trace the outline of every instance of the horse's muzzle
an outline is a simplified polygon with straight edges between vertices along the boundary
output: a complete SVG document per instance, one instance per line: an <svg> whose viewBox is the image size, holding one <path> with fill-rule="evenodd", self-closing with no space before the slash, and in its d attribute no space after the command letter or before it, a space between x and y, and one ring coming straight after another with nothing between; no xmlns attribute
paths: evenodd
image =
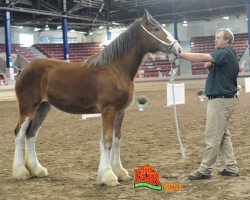
<svg viewBox="0 0 250 200"><path fill-rule="evenodd" d="M181 48L178 48L178 52L180 55L182 51Z"/></svg>
<svg viewBox="0 0 250 200"><path fill-rule="evenodd" d="M169 53L171 53L177 57L175 58L179 58L181 54L182 50L180 45L177 41L172 44L174 45L171 45L169 49Z"/></svg>

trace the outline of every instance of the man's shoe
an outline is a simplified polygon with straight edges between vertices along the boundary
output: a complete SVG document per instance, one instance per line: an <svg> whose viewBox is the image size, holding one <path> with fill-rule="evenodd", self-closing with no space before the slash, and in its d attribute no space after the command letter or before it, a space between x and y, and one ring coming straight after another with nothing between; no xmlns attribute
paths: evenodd
<svg viewBox="0 0 250 200"><path fill-rule="evenodd" d="M188 176L189 179L192 180L198 180L205 179L209 179L213 176L209 175L205 175L201 173L198 171L195 173L193 173Z"/></svg>
<svg viewBox="0 0 250 200"><path fill-rule="evenodd" d="M227 176L238 177L239 175L239 173L235 172L237 173L233 172L230 172L225 169L221 171L218 173L218 174L222 176Z"/></svg>

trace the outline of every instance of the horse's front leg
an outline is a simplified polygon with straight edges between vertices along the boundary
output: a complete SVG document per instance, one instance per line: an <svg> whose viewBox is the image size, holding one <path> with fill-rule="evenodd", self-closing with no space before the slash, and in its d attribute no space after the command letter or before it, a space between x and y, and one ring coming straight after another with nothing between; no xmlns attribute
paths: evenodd
<svg viewBox="0 0 250 200"><path fill-rule="evenodd" d="M119 185L118 178L114 173L112 170L110 163L110 154L112 146L112 137L114 124L116 113L116 109L112 106L106 106L102 111L102 120L103 132L102 137L100 143L100 160L98 172L98 181L100 184L104 184L110 186L115 186Z"/></svg>
<svg viewBox="0 0 250 200"><path fill-rule="evenodd" d="M121 127L123 120L125 112L126 111L121 111L123 112L119 112L116 117L113 132L113 140L111 152L111 167L113 171L120 181L132 180L128 173L126 169L124 169L121 163L120 152L121 134Z"/></svg>

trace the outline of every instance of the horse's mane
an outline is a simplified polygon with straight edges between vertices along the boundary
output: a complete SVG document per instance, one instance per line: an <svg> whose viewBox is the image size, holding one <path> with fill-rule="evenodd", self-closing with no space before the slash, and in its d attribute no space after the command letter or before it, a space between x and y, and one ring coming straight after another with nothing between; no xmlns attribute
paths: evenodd
<svg viewBox="0 0 250 200"><path fill-rule="evenodd" d="M87 67L101 67L110 63L114 60L120 58L129 51L130 47L136 42L138 41L141 30L142 30L140 26L141 20L136 20L128 29L121 34L112 42L102 50L102 51L97 54L90 57L85 61L82 63Z"/></svg>

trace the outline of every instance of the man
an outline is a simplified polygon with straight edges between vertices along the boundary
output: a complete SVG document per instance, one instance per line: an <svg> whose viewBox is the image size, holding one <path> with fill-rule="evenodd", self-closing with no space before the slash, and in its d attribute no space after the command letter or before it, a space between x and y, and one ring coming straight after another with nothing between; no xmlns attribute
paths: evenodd
<svg viewBox="0 0 250 200"><path fill-rule="evenodd" d="M216 50L210 54L194 53L189 53L183 52L180 57L180 58L191 61L197 61L206 62L204 67L208 69L209 73L206 81L205 92L209 100L207 106L207 116L205 136L206 150L198 171L187 176L190 180L207 179L211 178L212 167L216 160L219 153L220 152L225 163L224 168L219 174L223 176L239 176L239 171L234 154L229 132L227 128L229 121L238 101L236 94L237 90L237 78L239 70L237 55L232 46L231 46L234 40L234 36L232 32L226 29L220 29L216 32L215 41L215 46Z"/></svg>

